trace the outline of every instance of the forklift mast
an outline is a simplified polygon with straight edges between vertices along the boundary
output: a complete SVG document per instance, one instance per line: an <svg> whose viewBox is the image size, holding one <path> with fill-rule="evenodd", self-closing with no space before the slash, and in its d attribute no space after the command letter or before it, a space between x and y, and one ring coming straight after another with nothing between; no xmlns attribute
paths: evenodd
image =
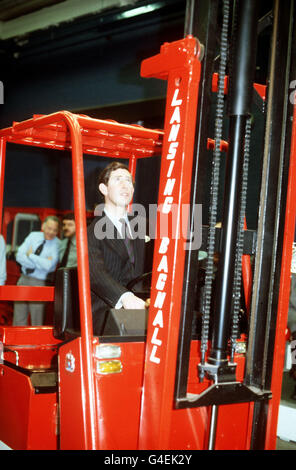
<svg viewBox="0 0 296 470"><path fill-rule="evenodd" d="M59 336L54 327L0 327L0 337L3 345L0 379L3 391L13 384L16 393L26 387L28 402L21 441L9 434L8 445L36 447L49 444L50 448L71 449L274 449L284 360L292 248L296 212L296 104L289 90L296 71L295 0L273 1L272 10L262 18L259 17L261 3L252 0L188 0L184 39L161 45L160 53L142 62L141 75L168 81L164 131L79 116L64 110L47 116L38 115L0 131L0 187L3 195L6 142L71 151L77 246L80 332L69 339ZM137 161L161 153L160 183L146 339L94 337L89 282L83 154L128 159L131 173L136 176ZM0 286L0 300L56 300L58 287ZM261 172L256 229L247 229L249 161L256 158ZM254 84L258 36L265 28L272 28L267 83ZM0 440L4 440L13 427L10 416L15 402L0 389ZM264 128L255 156L251 145L255 123L252 118L252 102L260 103ZM38 388L34 381L42 369L48 380L56 376L56 386ZM41 415L47 411L39 434L48 436L41 444L38 436L27 429L28 422L33 430ZM59 431L52 431L51 412L59 423ZM208 207L206 224L202 224L201 209L205 205ZM201 283L201 252L207 253L203 262L204 282ZM241 328L241 314L243 309L247 328ZM104 363L102 351L113 351ZM58 370L52 368L53 358L58 357ZM22 351L31 349L28 361ZM225 176L220 168L225 160ZM3 210L3 197L0 199L0 211ZM215 104L214 124L211 113Z"/></svg>
<svg viewBox="0 0 296 470"><path fill-rule="evenodd" d="M170 437L171 406L179 409L210 406L212 410L209 427L208 448L215 449L219 405L250 402L252 409L251 429L249 443L251 449L274 448L277 416L280 397L289 292L291 255L295 220L295 197L291 195L295 175L292 170L294 163L294 103L289 101L289 85L295 73L295 9L294 2L274 3L272 12L260 21L258 15L260 3L246 0L231 2L226 0L222 2L209 1L187 2L186 32L188 41L197 36L196 53L187 61L188 74L199 87L195 136L193 128L194 113L187 103L193 104L192 97L188 98L183 86L190 92L190 80L188 85L179 68L179 56L185 56L182 42L163 46L160 55L142 62L142 75L168 79L168 86L162 159L159 204L166 206L167 199L178 204L178 221L172 229L173 240L156 240L153 270L150 313L148 329L140 431L140 444L145 448L166 448ZM246 360L243 379L238 380L234 357L239 337L239 321L242 275L251 277L246 249L246 215L249 158L252 133L252 97L254 88L264 97L265 134L262 139L262 174L257 227L254 236L254 268L250 302ZM193 315L198 279L198 250L185 250L185 242L177 233L182 215L182 205L189 202L188 185L191 181L191 215L188 233L194 233L194 208L210 197L207 255L198 376L201 384L206 376L212 385L198 393L189 392L189 362ZM212 93L211 87L216 49L215 43L219 8L223 11L222 17L214 141L210 194L205 196L204 184L208 154L208 134ZM253 83L255 73L257 36L270 20L272 24L268 81L265 89ZM221 219L217 220L223 128L227 119L228 125L226 165ZM218 245L219 259L214 290L212 284L214 269L214 257L217 246L217 222L221 222L222 230ZM178 163L182 166L169 197L166 189ZM227 118L224 114L225 91L228 93ZM174 49L175 58L171 59L169 51ZM194 61L199 71L194 72Z"/></svg>

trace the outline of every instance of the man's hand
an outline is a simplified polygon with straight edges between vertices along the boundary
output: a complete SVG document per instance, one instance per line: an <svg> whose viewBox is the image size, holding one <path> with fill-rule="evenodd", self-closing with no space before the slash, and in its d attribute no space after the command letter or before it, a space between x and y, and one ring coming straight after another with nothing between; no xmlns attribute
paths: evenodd
<svg viewBox="0 0 296 470"><path fill-rule="evenodd" d="M143 300L131 293L130 292L127 296L126 294L122 300L122 304L124 309L145 309L145 301Z"/></svg>

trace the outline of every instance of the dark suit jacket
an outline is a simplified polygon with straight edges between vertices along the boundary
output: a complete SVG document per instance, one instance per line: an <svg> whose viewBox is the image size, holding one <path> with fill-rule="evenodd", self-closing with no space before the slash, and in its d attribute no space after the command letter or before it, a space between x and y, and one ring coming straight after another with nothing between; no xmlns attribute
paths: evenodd
<svg viewBox="0 0 296 470"><path fill-rule="evenodd" d="M128 291L126 285L132 280L139 276L143 273L144 263L145 239L136 238L132 240L135 259L134 266L130 261L126 247L123 240L119 238L118 233L112 222L104 215L95 218L87 228L88 236L89 264L90 272L91 296L94 334L100 335L105 319L105 314L108 309L114 307L123 293ZM106 231L110 230L116 235L114 239L98 237L98 230L96 230L96 225L102 227L103 217L106 222Z"/></svg>

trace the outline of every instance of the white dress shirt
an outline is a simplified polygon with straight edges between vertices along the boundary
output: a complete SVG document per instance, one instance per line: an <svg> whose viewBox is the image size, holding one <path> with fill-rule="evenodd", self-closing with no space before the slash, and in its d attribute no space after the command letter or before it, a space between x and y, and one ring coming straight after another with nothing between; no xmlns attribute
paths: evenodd
<svg viewBox="0 0 296 470"><path fill-rule="evenodd" d="M130 226L129 221L126 212L124 216L118 218L116 217L112 214L105 208L104 207L104 212L111 221L121 235L122 233L122 222L119 220L124 219L128 228L129 232L130 238L132 238L132 235Z"/></svg>

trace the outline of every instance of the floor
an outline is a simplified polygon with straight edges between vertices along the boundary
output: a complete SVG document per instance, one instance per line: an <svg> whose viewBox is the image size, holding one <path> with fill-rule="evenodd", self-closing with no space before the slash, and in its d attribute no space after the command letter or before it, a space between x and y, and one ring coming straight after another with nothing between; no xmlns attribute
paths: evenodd
<svg viewBox="0 0 296 470"><path fill-rule="evenodd" d="M276 449L279 450L296 450L296 401L291 398L296 383L290 376L288 371L285 371L283 375L282 395L279 415L277 444Z"/></svg>
<svg viewBox="0 0 296 470"><path fill-rule="evenodd" d="M295 442L287 441L283 440L279 438L277 438L276 450L291 450L295 451L296 449L296 444Z"/></svg>

